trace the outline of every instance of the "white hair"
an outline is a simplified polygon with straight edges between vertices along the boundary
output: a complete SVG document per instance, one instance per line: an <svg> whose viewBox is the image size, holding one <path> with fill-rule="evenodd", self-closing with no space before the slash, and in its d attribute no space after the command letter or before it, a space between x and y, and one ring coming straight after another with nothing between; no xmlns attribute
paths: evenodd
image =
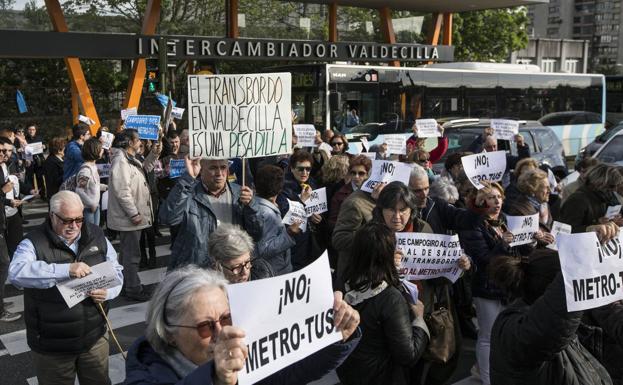
<svg viewBox="0 0 623 385"><path fill-rule="evenodd" d="M439 198L447 202L452 203L456 202L459 198L459 193L457 188L450 179L443 177L436 179L430 186L430 191L429 195L432 197Z"/></svg>
<svg viewBox="0 0 623 385"><path fill-rule="evenodd" d="M421 166L415 163L409 165L412 167L409 180L410 181L414 179L428 179L428 175L425 169Z"/></svg>
<svg viewBox="0 0 623 385"><path fill-rule="evenodd" d="M61 210L63 206L68 205L73 205L80 206L81 210L84 210L84 206L81 199L79 195L74 192L67 190L62 190L53 195L50 199L50 212L58 214Z"/></svg>
<svg viewBox="0 0 623 385"><path fill-rule="evenodd" d="M218 262L225 262L237 258L246 253L252 253L254 249L254 244L250 235L244 230L240 226L227 224L222 224L209 236L208 245L209 256Z"/></svg>

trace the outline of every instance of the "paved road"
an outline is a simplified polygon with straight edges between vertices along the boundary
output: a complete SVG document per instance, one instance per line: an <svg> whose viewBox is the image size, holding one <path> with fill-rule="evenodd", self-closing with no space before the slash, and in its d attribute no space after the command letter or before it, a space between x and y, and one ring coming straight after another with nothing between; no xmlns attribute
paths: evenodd
<svg viewBox="0 0 623 385"><path fill-rule="evenodd" d="M35 374L26 339L25 327L23 319L12 323L0 323L0 385L17 385L26 384L33 385L38 383ZM121 346L126 350L144 331L144 318L147 304L128 301L120 297L111 302L109 317ZM162 232L165 236L157 239L157 268L141 270L140 275L143 283L149 285L156 285L164 273L170 252L169 247L169 232L163 228ZM43 222L47 213L47 204L37 201L24 208L24 214L29 223L25 225L25 231ZM111 344L110 357L110 377L113 384L122 383L125 377L124 361L118 350ZM473 342L468 342L462 352L461 364L452 382L457 381L469 375L469 369L474 361ZM5 287L5 300L15 303L8 309L13 312L23 312L23 296L20 291L8 283ZM340 382L334 372L319 381L312 384L317 385L333 385ZM475 385L480 383L469 378L456 383L462 385ZM118 240L112 242L116 249L119 245Z"/></svg>

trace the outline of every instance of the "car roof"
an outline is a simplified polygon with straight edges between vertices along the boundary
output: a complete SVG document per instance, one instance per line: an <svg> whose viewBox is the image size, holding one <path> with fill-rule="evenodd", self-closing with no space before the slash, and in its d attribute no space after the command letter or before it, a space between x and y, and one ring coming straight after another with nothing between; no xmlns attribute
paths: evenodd
<svg viewBox="0 0 623 385"><path fill-rule="evenodd" d="M620 136L623 135L623 130L620 130L617 132L611 137L602 145L600 147L592 156L592 157L597 158L597 157L611 141Z"/></svg>
<svg viewBox="0 0 623 385"><path fill-rule="evenodd" d="M444 129L452 129L459 128L463 129L474 128L484 128L490 126L491 119L481 118L482 119L470 118L465 118L463 119L455 119L444 122L443 125ZM519 128L523 129L546 128L538 121L533 121L519 120Z"/></svg>

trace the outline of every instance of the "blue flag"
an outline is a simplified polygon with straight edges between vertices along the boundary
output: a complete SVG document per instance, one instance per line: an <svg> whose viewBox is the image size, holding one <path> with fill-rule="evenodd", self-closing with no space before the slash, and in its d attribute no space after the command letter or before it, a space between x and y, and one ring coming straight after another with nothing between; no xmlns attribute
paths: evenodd
<svg viewBox="0 0 623 385"><path fill-rule="evenodd" d="M17 90L16 95L16 99L19 112L23 114L24 113L28 112L28 109L26 104L25 99L23 95L20 90Z"/></svg>
<svg viewBox="0 0 623 385"><path fill-rule="evenodd" d="M166 108L168 103L169 97L166 95L160 93L156 93L156 97L163 108ZM172 104L175 108L176 105L176 102L173 100L172 99Z"/></svg>

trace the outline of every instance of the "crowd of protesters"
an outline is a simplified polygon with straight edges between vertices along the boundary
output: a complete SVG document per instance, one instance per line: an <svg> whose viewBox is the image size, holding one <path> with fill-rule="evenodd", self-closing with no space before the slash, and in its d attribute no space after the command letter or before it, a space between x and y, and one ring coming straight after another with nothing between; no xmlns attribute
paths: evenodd
<svg viewBox="0 0 623 385"><path fill-rule="evenodd" d="M623 373L616 363L617 353L623 351L623 305L617 303L587 312L567 312L557 252L546 247L556 241L550 230L554 220L571 225L573 232L595 231L602 243L618 235L623 216L606 217L607 208L623 202L623 169L588 158L578 165L579 180L566 186L558 184L563 175L534 159L520 134L515 137L518 156L507 155L507 168L502 181L476 189L463 170L461 157L483 151L498 151L498 140L487 127L466 152L449 153L439 175L432 166L448 152L448 138L441 133L435 148L427 152L416 128L407 142L407 155L391 155L386 144L371 148L377 160L403 161L411 167L409 181L377 185L371 193L360 189L372 170L372 160L366 155L351 155L346 135L331 131L317 132L315 148L294 147L291 154L250 160L191 159L188 155L188 132L170 127L160 142L141 140L134 129L116 133L111 149L104 149L99 136L92 138L88 126L78 123L69 142L57 137L46 142L49 155L25 158L23 148L39 139L34 125L24 133L0 130L0 178L6 198L0 201L0 278L25 288L30 302L25 311L29 345L37 353L38 377L53 379L46 357L67 349L76 356L100 348L105 329L94 318L94 306L120 294L131 300L150 301L145 334L129 350L126 384L205 383L234 384L247 355L243 331L232 325L225 285L281 275L304 268L327 250L334 277L336 323L344 339L265 379L263 383L307 383L335 369L342 384L446 384L456 370L464 336L476 339L476 362L471 372L485 384L623 384ZM54 311L57 298L49 290L57 281L89 273L88 262L116 259L108 239L119 237L119 271L123 270L122 292L93 293L79 315L75 310L66 315L72 323L96 328L82 343L62 343L76 338L75 333L42 334L40 323L56 323L58 318L39 315L41 310ZM403 232L458 235L464 254L457 263L463 274L455 284L444 278L407 282L398 272L402 252L396 248L396 234ZM171 230L171 251L166 276L154 292L140 282L139 268L156 266L155 240L164 226ZM37 194L50 202L50 218L23 241L20 195ZM328 210L303 222L282 223L293 202L305 203L315 189L326 187ZM539 213L539 229L530 244L510 246L513 236L506 226L506 215L531 215ZM451 336L441 348L449 352L442 360L430 350L440 348L437 333L430 330L430 317L438 308L450 309ZM0 301L0 322L19 319ZM175 176L171 160L184 160L184 171ZM587 329L594 331L590 345L581 334ZM91 245L104 249L92 256L85 249ZM330 152L317 145L326 142Z"/></svg>

